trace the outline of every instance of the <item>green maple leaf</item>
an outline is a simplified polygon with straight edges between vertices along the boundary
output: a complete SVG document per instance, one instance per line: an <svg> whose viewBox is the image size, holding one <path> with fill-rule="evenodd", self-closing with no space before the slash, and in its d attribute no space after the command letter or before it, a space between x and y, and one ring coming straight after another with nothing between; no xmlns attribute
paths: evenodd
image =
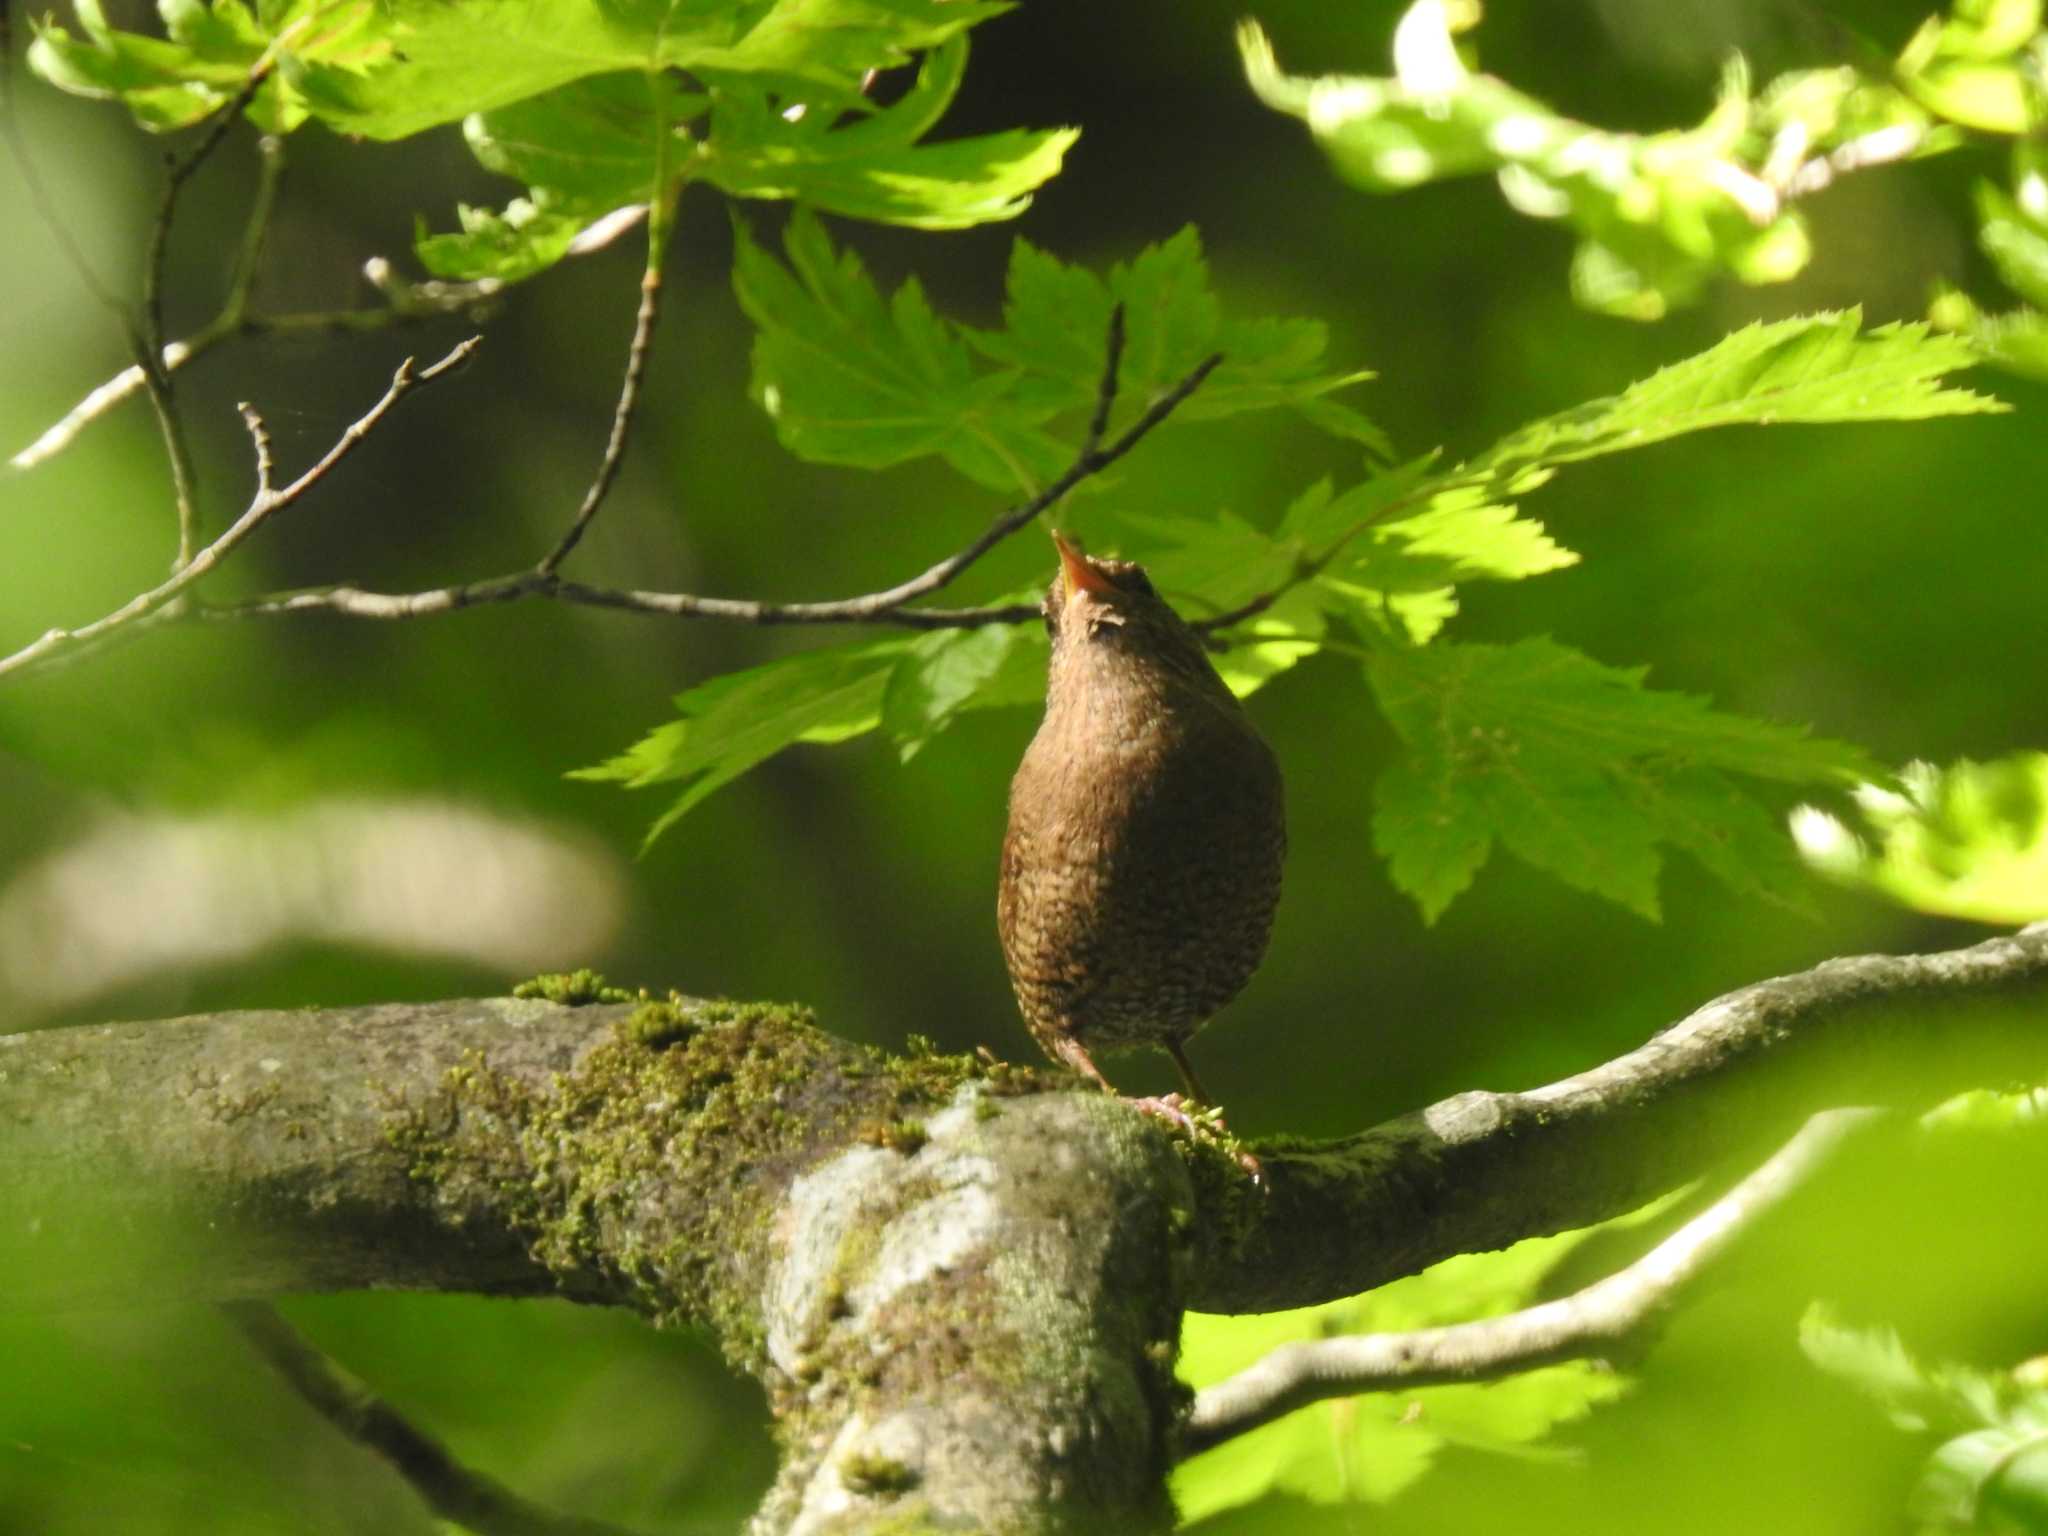
<svg viewBox="0 0 2048 1536"><path fill-rule="evenodd" d="M1720 713L1696 697L1645 690L1642 671L1611 668L1545 638L1505 646L1445 644L1377 654L1366 670L1374 694L1408 750L1379 783L1373 834L1395 880L1432 921L1471 880L1497 843L1576 887L1616 900L1647 917L1657 916L1662 843L1687 848L1717 875L1757 889L1766 871L1790 872L1790 858L1762 856L1771 830L1759 807L1731 781L1734 775L1792 783L1853 782L1878 773L1860 751L1789 727Z"/></svg>

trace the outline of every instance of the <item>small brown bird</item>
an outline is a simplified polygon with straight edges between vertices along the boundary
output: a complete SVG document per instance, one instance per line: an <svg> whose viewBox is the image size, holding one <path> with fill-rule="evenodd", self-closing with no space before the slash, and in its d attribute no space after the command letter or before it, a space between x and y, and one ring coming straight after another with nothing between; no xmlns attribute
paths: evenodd
<svg viewBox="0 0 2048 1536"><path fill-rule="evenodd" d="M997 901L1000 938L1025 1023L1047 1054L1110 1089L1090 1053L1154 1044L1171 1053L1191 1097L1207 1102L1182 1044L1243 989L1264 955L1280 888L1285 842L1282 781L1274 756L1212 666L1199 637L1156 593L1140 565L1090 557L1055 531L1061 565L1044 603L1051 650L1046 714L1013 779Z"/></svg>

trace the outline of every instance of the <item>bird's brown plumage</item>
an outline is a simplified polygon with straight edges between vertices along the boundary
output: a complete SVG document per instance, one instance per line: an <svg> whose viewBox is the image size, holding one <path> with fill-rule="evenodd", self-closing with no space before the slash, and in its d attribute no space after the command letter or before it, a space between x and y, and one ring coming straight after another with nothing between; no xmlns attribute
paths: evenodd
<svg viewBox="0 0 2048 1536"><path fill-rule="evenodd" d="M1090 559L1057 535L1063 566L1045 601L1052 646L1046 715L1013 780L998 892L998 928L1026 1026L1048 1054L1100 1079L1089 1052L1150 1044L1169 1050L1187 1073L1181 1044L1242 990L1263 957L1279 892L1285 840L1281 778L1273 755L1210 663L1199 638L1152 589L1142 569L1128 562Z"/></svg>

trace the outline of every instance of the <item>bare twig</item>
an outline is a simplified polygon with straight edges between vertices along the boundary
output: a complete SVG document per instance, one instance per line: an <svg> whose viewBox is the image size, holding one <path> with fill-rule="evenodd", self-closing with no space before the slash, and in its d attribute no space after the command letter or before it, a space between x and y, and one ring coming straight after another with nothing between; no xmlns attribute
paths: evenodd
<svg viewBox="0 0 2048 1536"><path fill-rule="evenodd" d="M163 347L162 307L162 278L170 231L175 219L176 208L186 184L218 148L252 102L270 71L266 60L253 70L236 95L213 113L199 142L184 158L166 155L166 180L158 211L150 232L143 282L143 330L149 349L146 357L160 359Z"/></svg>
<svg viewBox="0 0 2048 1536"><path fill-rule="evenodd" d="M1397 514L1442 493L1476 483L1483 483L1492 476L1482 472L1479 476L1460 476L1427 481L1406 495L1395 498L1352 525L1317 554L1300 558L1283 581L1225 612L1191 620L1189 625L1214 645L1219 644L1215 637L1222 631L1266 611L1289 592L1321 574L1361 535Z"/></svg>
<svg viewBox="0 0 2048 1536"><path fill-rule="evenodd" d="M1761 168L1755 171L1729 160L1711 160L1704 165L1701 173L1760 229L1782 216L1788 204L1826 189L1844 175L1909 158L1927 141L1927 129L1919 123L1898 123L1858 137L1810 159L1803 158L1811 136L1804 125L1794 122L1780 130Z"/></svg>
<svg viewBox="0 0 2048 1536"><path fill-rule="evenodd" d="M535 568L538 576L551 578L576 547L601 506L617 474L637 407L662 294L662 276L658 260L652 256L641 278L641 297L620 392L614 411L608 440L598 469L568 529ZM650 245L654 244L660 221L650 221Z"/></svg>
<svg viewBox="0 0 2048 1536"><path fill-rule="evenodd" d="M365 333L419 323L444 313L455 313L478 302L468 296L443 310L422 307L297 312L274 315L222 315L186 339L168 343L162 351L163 369L173 373L231 339L267 336L293 336L321 333ZM132 364L89 392L69 412L8 462L16 470L34 469L68 448L86 427L146 387L143 369Z"/></svg>
<svg viewBox="0 0 2048 1536"><path fill-rule="evenodd" d="M1566 1360L1634 1356L1644 1348L1656 1322L1742 1234L1809 1177L1851 1132L1884 1112L1871 1109L1835 1109L1816 1114L1773 1156L1636 1262L1572 1295L1497 1318L1404 1333L1343 1336L1285 1344L1242 1372L1197 1393L1184 1431L1180 1454L1195 1455L1315 1401L1379 1391L1494 1379Z"/></svg>
<svg viewBox="0 0 2048 1536"><path fill-rule="evenodd" d="M568 529L534 569L539 576L551 579L582 538L614 482L636 412L661 301L665 258L672 225L676 191L672 184L668 157L672 140L658 91L654 132L655 154L647 207L647 244L640 299L626 365L607 442L599 467Z"/></svg>
<svg viewBox="0 0 2048 1536"><path fill-rule="evenodd" d="M976 540L910 579L886 589L835 600L787 603L597 586L569 581L542 568L404 593L373 592L346 585L280 593L228 604L186 603L170 611L158 603L123 620L128 635L159 624L271 617L291 613L326 612L353 618L392 621L426 617L485 605L540 599L667 617L769 626L804 624L880 625L916 629L967 628L1033 622L1040 616L1035 604L1007 604L960 608L916 608L908 605L948 584L1002 541L1053 506L1079 483L1122 459L1196 391L1223 358L1212 354L1151 402L1129 427L1108 443L1101 442L1114 401L1123 344L1121 309L1111 317L1104 373L1088 435L1067 470L1037 494L1000 514ZM0 660L0 675L26 663L26 653Z"/></svg>
<svg viewBox="0 0 2048 1536"><path fill-rule="evenodd" d="M74 646L89 645L114 632L154 616L217 565L273 515L297 501L361 443L400 400L420 386L431 383L464 363L481 341L473 336L426 370L416 372L412 358L401 364L384 396L345 430L318 462L281 490L260 486L248 506L233 524L164 582L136 596L104 617L74 630L53 629L14 654L0 658L0 676L34 666ZM255 427L259 478L269 473L264 450L267 441L259 420Z"/></svg>
<svg viewBox="0 0 2048 1536"><path fill-rule="evenodd" d="M305 1402L345 1436L384 1460L438 1517L484 1536L627 1536L623 1529L604 1522L561 1514L528 1501L485 1474L458 1462L444 1445L416 1425L343 1366L313 1346L266 1302L224 1303L220 1311L250 1345Z"/></svg>
<svg viewBox="0 0 2048 1536"><path fill-rule="evenodd" d="M183 187L222 142L250 104L268 72L267 65L255 71L234 98L215 113L201 142L184 158L169 157L164 194L151 231L144 274L141 328L129 334L134 369L149 397L169 463L178 531L177 550L171 566L174 575L193 560L198 540L196 477L169 367L165 363L162 317L162 276L169 235ZM278 156L274 139L264 138L257 196L232 273L223 315L244 305L274 202Z"/></svg>
<svg viewBox="0 0 2048 1536"><path fill-rule="evenodd" d="M1126 343L1126 311L1123 302L1118 302L1112 308L1105 344L1105 358L1103 372L1098 386L1096 408L1084 440L1083 453L1091 453L1097 450L1107 432L1111 415L1119 390L1119 374Z"/></svg>
<svg viewBox="0 0 2048 1536"><path fill-rule="evenodd" d="M409 619L482 605L536 597L651 614L768 626L796 624L878 624L912 628L958 628L1033 621L1040 616L1036 606L1019 604L962 609L914 609L907 604L945 586L1000 542L1029 523L1085 479L1123 457L1177 408L1222 360L1219 353L1208 358L1155 400L1134 424L1105 447L1086 442L1068 469L1038 494L1001 514L972 544L892 588L837 600L790 603L587 586L536 571L402 594L372 593L346 586L280 595L195 611L195 618L256 617L291 612L328 611L359 618ZM1106 375L1105 390L1114 390L1114 371Z"/></svg>
<svg viewBox="0 0 2048 1536"><path fill-rule="evenodd" d="M368 262L365 274L387 301L386 308L253 315L248 312L286 163L284 142L267 135L258 141L260 173L222 305L213 319L186 339L164 343L157 355L166 378L228 340L241 337L290 336L314 333L362 333L473 310L495 295L496 284L404 283L388 270L388 262ZM17 470L33 469L65 450L86 427L149 385L149 377L139 360L88 393L79 403L8 462Z"/></svg>
<svg viewBox="0 0 2048 1536"><path fill-rule="evenodd" d="M1036 605L1017 604L964 608L890 608L854 615L839 611L839 604L782 604L679 593L602 587L543 577L531 571L440 588L403 593L382 593L344 586L274 594L242 602L201 606L180 613L180 619L206 621L272 617L292 613L326 612L352 618L391 621L428 617L493 604L539 599L648 615L772 626L791 624L870 624L915 629L971 628L1036 621L1041 613Z"/></svg>
<svg viewBox="0 0 2048 1536"><path fill-rule="evenodd" d="M256 497L263 498L272 494L274 468L271 439L266 423L250 402L238 402L238 409L251 439L257 479Z"/></svg>
<svg viewBox="0 0 2048 1536"><path fill-rule="evenodd" d="M253 100L268 72L267 64L255 70L234 97L215 112L198 144L185 157L167 156L165 185L157 215L151 227L144 269L140 330L129 334L135 366L141 370L169 462L178 532L177 549L171 568L174 574L189 565L196 551L198 539L196 477L170 374L163 366L162 278L170 233L184 186L221 144Z"/></svg>
<svg viewBox="0 0 2048 1536"><path fill-rule="evenodd" d="M131 329L129 338L131 352L141 373L169 465L178 533L177 548L171 566L173 574L185 568L194 557L197 541L196 479L169 377L160 364L160 349L153 349L147 335Z"/></svg>

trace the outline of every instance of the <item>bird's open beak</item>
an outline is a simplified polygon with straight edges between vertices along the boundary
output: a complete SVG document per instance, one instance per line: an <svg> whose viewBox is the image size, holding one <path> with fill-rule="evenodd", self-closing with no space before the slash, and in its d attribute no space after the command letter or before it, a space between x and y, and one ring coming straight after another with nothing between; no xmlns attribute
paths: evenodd
<svg viewBox="0 0 2048 1536"><path fill-rule="evenodd" d="M1063 532L1053 529L1051 536L1061 559L1062 599L1068 602L1079 590L1108 595L1116 590L1113 585L1087 558L1077 545Z"/></svg>

